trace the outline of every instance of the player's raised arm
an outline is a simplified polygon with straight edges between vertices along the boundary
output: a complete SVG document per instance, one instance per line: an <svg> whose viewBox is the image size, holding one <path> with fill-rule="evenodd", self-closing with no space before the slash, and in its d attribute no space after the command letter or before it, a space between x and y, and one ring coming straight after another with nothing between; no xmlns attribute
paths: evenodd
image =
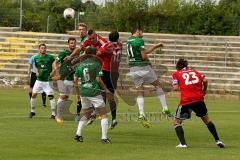
<svg viewBox="0 0 240 160"><path fill-rule="evenodd" d="M143 50L141 53L141 55L143 59L147 59L149 57L147 55L153 52L155 49L163 47L163 44L161 43L157 43L159 44L156 44L152 46L147 49Z"/></svg>
<svg viewBox="0 0 240 160"><path fill-rule="evenodd" d="M70 55L64 58L64 61L69 61L70 60L75 56L81 51L85 49L84 48L82 45L81 47L74 49Z"/></svg>

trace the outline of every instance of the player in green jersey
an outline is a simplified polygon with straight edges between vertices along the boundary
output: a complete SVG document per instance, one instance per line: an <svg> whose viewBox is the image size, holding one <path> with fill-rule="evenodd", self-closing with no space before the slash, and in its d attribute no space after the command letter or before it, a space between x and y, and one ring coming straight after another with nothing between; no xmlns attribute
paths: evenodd
<svg viewBox="0 0 240 160"><path fill-rule="evenodd" d="M84 23L80 23L79 22L78 27L80 38L80 46L88 39L87 32L87 28L88 28L86 24ZM78 121L80 120L80 113L82 108L81 99L80 101L80 97L81 96L77 95L78 102L77 103L77 115L75 120ZM85 52L81 51L80 54L81 55Z"/></svg>
<svg viewBox="0 0 240 160"><path fill-rule="evenodd" d="M51 111L52 111L51 115L51 119L55 119L55 115L56 115L55 111L56 105L55 100L53 95L54 93L49 81L50 76L52 73L52 63L54 62L54 58L52 55L48 54L46 54L46 45L44 44L40 44L39 47L39 54L34 57L34 59L36 67L36 73L37 79L35 83L33 88L32 95L30 102L31 108L31 113L30 111L29 117L31 118L36 115L35 111L35 107L37 102L37 98L36 98L38 93L42 93L44 91L48 96L50 101Z"/></svg>
<svg viewBox="0 0 240 160"><path fill-rule="evenodd" d="M62 79L61 79L57 81L58 90L60 95L58 100L57 103L57 111L56 122L62 123L62 117L63 111L66 106L67 101L72 91L74 75L74 72L73 72ZM66 49L62 51L59 52L58 55L53 63L54 69L55 72L59 67L59 65L65 65L62 63L67 63L63 61L65 57L69 56L76 47L76 39L72 37L71 36L68 40L68 49ZM71 63L70 60L69 63ZM61 71L61 66L60 69Z"/></svg>
<svg viewBox="0 0 240 160"><path fill-rule="evenodd" d="M136 87L138 96L137 97L137 102L139 110L139 119L142 123L144 127L150 127L150 126L146 119L144 111L144 101L143 94L144 96L143 88L144 90L143 85L146 84L152 84L156 89L156 93L159 98L161 104L163 108L162 112L170 117L172 117L172 115L167 106L164 92L163 92L161 84L159 80L151 66L150 62L148 58L148 54L149 54L159 47L163 47L163 44L161 43L156 44L146 50L144 46L143 31L141 28L137 27L135 28L134 28L132 32L132 36L127 40L127 52L129 59L130 73Z"/></svg>
<svg viewBox="0 0 240 160"><path fill-rule="evenodd" d="M107 137L108 124L107 113L102 95L101 94L101 90L102 88L106 94L107 92L108 98L111 93L107 88L101 79L102 73L101 66L101 62L95 57L97 50L96 48L89 47L85 52L85 57L76 70L75 75L75 79L74 81L75 85L78 85L78 81L80 77L81 82L80 89L81 103L82 101L83 116L80 120L78 126L75 138L75 140L79 142L83 142L82 132L83 128L86 124L91 115L92 111L92 105L95 107L101 118L102 138L102 143L106 144L111 142Z"/></svg>

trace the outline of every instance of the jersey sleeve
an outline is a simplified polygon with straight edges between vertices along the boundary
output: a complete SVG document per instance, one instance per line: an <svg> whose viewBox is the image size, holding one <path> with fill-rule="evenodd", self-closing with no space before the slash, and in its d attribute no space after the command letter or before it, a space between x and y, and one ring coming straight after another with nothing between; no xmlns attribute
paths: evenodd
<svg viewBox="0 0 240 160"><path fill-rule="evenodd" d="M139 38L139 42L140 50L141 51L145 50L144 40L141 38Z"/></svg>
<svg viewBox="0 0 240 160"><path fill-rule="evenodd" d="M33 64L34 62L34 56L32 56L29 60L28 62L29 64Z"/></svg>
<svg viewBox="0 0 240 160"><path fill-rule="evenodd" d="M58 56L56 57L56 61L59 62L61 62L65 57L65 53L63 52L59 52Z"/></svg>
<svg viewBox="0 0 240 160"><path fill-rule="evenodd" d="M97 62L96 69L96 76L98 77L102 77L103 75L101 63Z"/></svg>
<svg viewBox="0 0 240 160"><path fill-rule="evenodd" d="M199 72L195 70L194 71L196 74L198 78L199 76L199 78L202 82L205 77L205 75L204 75Z"/></svg>
<svg viewBox="0 0 240 160"><path fill-rule="evenodd" d="M51 62L52 64L55 60L54 56L51 55Z"/></svg>
<svg viewBox="0 0 240 160"><path fill-rule="evenodd" d="M98 49L98 50L101 56L102 55L105 53L106 50L103 46Z"/></svg>
<svg viewBox="0 0 240 160"><path fill-rule="evenodd" d="M33 59L34 62L36 67L38 66L38 64L36 60L36 55Z"/></svg>
<svg viewBox="0 0 240 160"><path fill-rule="evenodd" d="M86 47L91 45L90 39L89 41L88 39L84 41L81 45L82 47Z"/></svg>
<svg viewBox="0 0 240 160"><path fill-rule="evenodd" d="M113 52L113 48L110 44L106 43L105 44L101 46L98 50L100 54L100 55L104 55L104 54L108 53L108 54Z"/></svg>
<svg viewBox="0 0 240 160"><path fill-rule="evenodd" d="M177 77L177 72L174 72L172 75L172 84L174 85L178 85L179 83Z"/></svg>

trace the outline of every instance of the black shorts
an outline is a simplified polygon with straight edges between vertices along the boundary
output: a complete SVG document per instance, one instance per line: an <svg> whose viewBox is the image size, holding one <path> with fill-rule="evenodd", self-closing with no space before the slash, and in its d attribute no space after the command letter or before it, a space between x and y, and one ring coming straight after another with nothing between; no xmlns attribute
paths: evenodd
<svg viewBox="0 0 240 160"><path fill-rule="evenodd" d="M119 73L117 72L115 72L103 71L103 74L102 79L104 83L110 92L114 93L116 88L117 88L117 82L119 77Z"/></svg>
<svg viewBox="0 0 240 160"><path fill-rule="evenodd" d="M204 101L198 101L200 102L196 102L186 105L183 106L179 105L176 111L176 115L175 116L176 118L181 120L190 119L191 117L191 112L194 111L198 117L203 117L207 115L208 113L206 112L208 112Z"/></svg>
<svg viewBox="0 0 240 160"><path fill-rule="evenodd" d="M31 71L30 84L30 88L34 88L33 87L37 79L36 73L32 72Z"/></svg>

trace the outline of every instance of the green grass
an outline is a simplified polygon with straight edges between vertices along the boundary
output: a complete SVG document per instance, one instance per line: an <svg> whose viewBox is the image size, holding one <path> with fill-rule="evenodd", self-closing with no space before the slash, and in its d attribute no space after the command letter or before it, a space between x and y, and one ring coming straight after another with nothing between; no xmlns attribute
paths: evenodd
<svg viewBox="0 0 240 160"><path fill-rule="evenodd" d="M92 126L87 126L84 131L84 143L78 143L73 140L77 125L75 122L65 122L61 125L57 125L54 121L49 119L50 113L49 103L47 108L42 108L40 99L36 110L37 116L32 119L27 118L29 110L28 94L26 90L14 89L7 90L2 88L0 91L0 160L62 160L101 160L139 160L143 159L158 160L207 160L235 160L240 158L240 139L239 116L240 110L239 101L235 100L207 99L206 101L209 111L210 118L214 121L220 136L226 145L226 149L219 149L216 145L212 137L204 124L197 118L194 115L191 120L184 122L185 134L189 149L176 149L175 147L178 143L171 120L163 119L157 122L152 122L152 127L148 129L143 128L138 122L132 121L128 122L124 121L120 121L119 125L113 130L108 132L113 144L108 145L104 145L100 143L101 134L99 121L94 122ZM148 98L145 102L145 108L146 112L155 111L159 111L159 101L155 98ZM121 101L119 103L119 112L137 112L136 107L129 107ZM179 99L169 96L167 100L171 110L174 111ZM71 110L76 110L73 105Z"/></svg>

